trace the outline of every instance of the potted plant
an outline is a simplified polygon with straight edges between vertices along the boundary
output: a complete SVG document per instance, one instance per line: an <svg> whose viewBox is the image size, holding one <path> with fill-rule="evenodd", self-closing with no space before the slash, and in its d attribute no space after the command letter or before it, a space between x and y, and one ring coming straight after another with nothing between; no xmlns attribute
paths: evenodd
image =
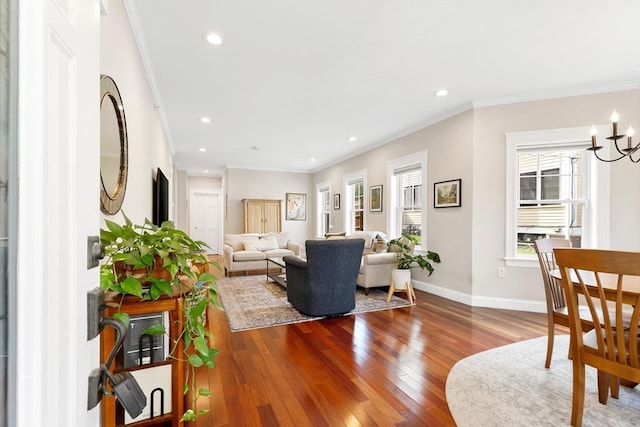
<svg viewBox="0 0 640 427"><path fill-rule="evenodd" d="M181 297L183 306L182 334L181 338L184 343L184 354L174 354L174 350L169 351L169 357L176 358L189 364L191 372L184 387L184 393L191 392L193 408L198 397L211 395L207 389L201 389L196 392L194 387L195 375L195 368L202 366L214 367L214 359L219 351L208 346L209 333L204 325L207 308L211 306L221 307L218 300L215 284L217 276L205 271L208 265L221 269L217 263L209 261L202 251L206 246L205 242L194 241L184 232L175 228L172 222L166 221L159 227L146 219L143 225L134 225L123 212L124 226L105 219L106 229L100 229L100 236L105 252L105 257L100 268L100 281L102 290L121 294L123 300L126 295L134 295L143 300L154 300L164 295ZM189 407L182 416L182 421L192 421L207 410L202 410L197 413ZM163 334L167 333L162 325L157 325L142 332L148 334ZM129 325L129 318L127 313L119 312L114 316Z"/></svg>
<svg viewBox="0 0 640 427"><path fill-rule="evenodd" d="M389 241L389 251L397 253L397 268L392 271L392 277L397 289L404 289L407 282L410 282L411 274L410 268L414 267L418 267L422 270L426 270L429 276L433 273L434 269L432 263L440 263L440 258L438 253L428 250L426 255L413 253L413 249L415 242L415 237L407 235Z"/></svg>

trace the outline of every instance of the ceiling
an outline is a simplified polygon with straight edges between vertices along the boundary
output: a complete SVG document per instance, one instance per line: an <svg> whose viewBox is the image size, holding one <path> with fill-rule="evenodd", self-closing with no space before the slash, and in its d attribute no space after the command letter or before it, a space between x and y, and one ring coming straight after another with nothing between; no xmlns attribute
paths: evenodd
<svg viewBox="0 0 640 427"><path fill-rule="evenodd" d="M558 0L440 0L124 0L178 168L191 175L220 176L226 168L312 172L422 128L472 107L640 87L640 0L615 1ZM224 42L217 46L206 43L204 37L207 32L218 32ZM447 88L449 95L437 98L434 91ZM202 115L212 119L209 124L200 123Z"/></svg>

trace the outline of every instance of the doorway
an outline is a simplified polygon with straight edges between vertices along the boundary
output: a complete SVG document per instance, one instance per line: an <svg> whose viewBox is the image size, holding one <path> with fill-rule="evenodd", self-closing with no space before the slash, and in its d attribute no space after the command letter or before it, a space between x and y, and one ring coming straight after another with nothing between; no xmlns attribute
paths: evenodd
<svg viewBox="0 0 640 427"><path fill-rule="evenodd" d="M193 191L190 195L189 224L190 228L190 234L193 239L205 242L210 248L208 252L211 254L221 254L221 216L220 194L208 192Z"/></svg>

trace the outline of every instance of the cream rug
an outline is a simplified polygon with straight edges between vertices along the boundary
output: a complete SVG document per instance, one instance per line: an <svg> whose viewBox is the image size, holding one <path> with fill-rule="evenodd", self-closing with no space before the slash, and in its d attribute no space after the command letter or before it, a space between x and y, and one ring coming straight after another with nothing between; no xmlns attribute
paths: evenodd
<svg viewBox="0 0 640 427"><path fill-rule="evenodd" d="M459 427L488 426L570 426L572 395L572 362L567 359L568 335L557 336L550 370L544 368L547 336L500 347L473 355L458 362L449 373L446 385L446 397L454 419ZM640 426L640 385L633 389L621 387L619 400L609 397L607 405L598 403L596 372L594 368L586 367L585 407L582 426Z"/></svg>
<svg viewBox="0 0 640 427"><path fill-rule="evenodd" d="M220 300L224 308L230 329L234 332L244 330L315 320L322 318L304 315L298 311L287 301L286 290L273 282L266 282L266 275L256 275L254 276L243 276L219 279L216 283ZM388 304L386 301L387 290L371 289L369 295L365 295L362 289L358 288L356 294L356 307L350 314L396 308L410 305L407 300L394 295Z"/></svg>

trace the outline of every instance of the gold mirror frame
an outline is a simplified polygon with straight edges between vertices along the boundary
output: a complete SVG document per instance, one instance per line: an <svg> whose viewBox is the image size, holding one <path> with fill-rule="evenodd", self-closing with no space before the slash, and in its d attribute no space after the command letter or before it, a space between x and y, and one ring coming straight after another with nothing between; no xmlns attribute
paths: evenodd
<svg viewBox="0 0 640 427"><path fill-rule="evenodd" d="M107 214L112 215L116 214L120 209L123 203L126 190L128 171L128 141L125 115L122 100L117 86L112 78L106 75L101 75L100 80L101 95L100 98L100 109L106 103L105 107L112 106L116 117L115 123L104 123L101 118L101 180L100 203L101 211ZM103 168L106 167L104 147L102 139L107 137L109 133L115 133L119 141L119 157L117 170L112 172L117 173L117 178L114 188L106 188L109 182L108 178L105 186L105 178L103 174ZM114 125L118 127L113 129Z"/></svg>

